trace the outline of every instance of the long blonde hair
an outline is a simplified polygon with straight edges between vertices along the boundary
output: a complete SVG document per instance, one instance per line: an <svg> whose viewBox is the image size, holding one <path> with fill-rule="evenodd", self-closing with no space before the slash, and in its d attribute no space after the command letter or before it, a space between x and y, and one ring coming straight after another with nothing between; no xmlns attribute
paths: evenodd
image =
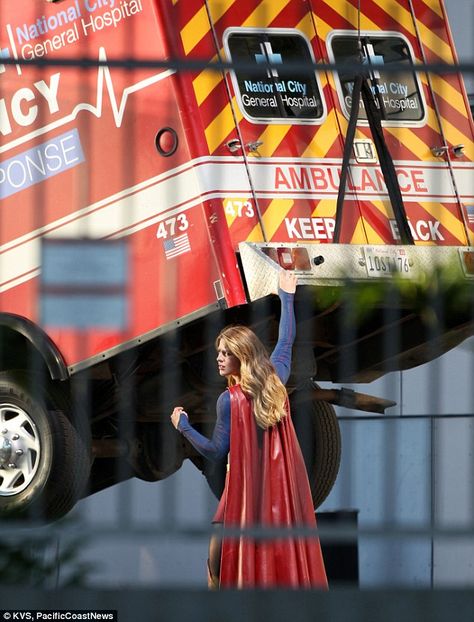
<svg viewBox="0 0 474 622"><path fill-rule="evenodd" d="M252 399L254 416L259 427L266 429L276 424L287 414L285 406L287 398L286 388L279 378L263 344L254 332L245 326L236 325L224 328L216 339L216 349L221 341L226 349L240 360L240 379L239 383L242 391ZM228 376L228 386L237 385L237 379L233 376Z"/></svg>

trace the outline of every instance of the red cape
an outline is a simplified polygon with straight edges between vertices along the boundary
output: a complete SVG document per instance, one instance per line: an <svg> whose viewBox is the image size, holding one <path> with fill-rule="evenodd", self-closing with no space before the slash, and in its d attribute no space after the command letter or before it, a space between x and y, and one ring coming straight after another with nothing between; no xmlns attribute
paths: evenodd
<svg viewBox="0 0 474 622"><path fill-rule="evenodd" d="M230 467L225 492L224 527L279 526L316 526L315 514L305 465L289 413L280 423L262 432L260 448L257 427L250 402L238 385L230 388L231 404ZM257 541L248 537L224 537L222 547L220 586L231 588L271 588L276 587L299 588L327 588L327 581L318 537L298 538L289 536L278 539Z"/></svg>

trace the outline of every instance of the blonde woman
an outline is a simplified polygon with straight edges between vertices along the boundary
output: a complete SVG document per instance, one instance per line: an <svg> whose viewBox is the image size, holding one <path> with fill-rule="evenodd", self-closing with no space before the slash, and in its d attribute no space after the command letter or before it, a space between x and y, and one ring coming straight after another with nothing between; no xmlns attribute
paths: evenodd
<svg viewBox="0 0 474 622"><path fill-rule="evenodd" d="M171 416L172 423L205 458L213 461L220 460L228 454L228 469L224 490L213 520L220 532L210 539L208 569L209 587L249 588L254 587L328 588L319 542L316 537L297 537L286 534L278 539L258 539L243 535L221 536L222 525L227 528L276 527L315 527L315 517L307 474L291 420L285 384L290 374L292 348L295 336L295 321L293 304L297 281L295 274L282 270L279 276L279 295L281 302L281 312L278 342L270 357L262 343L253 331L244 326L230 326L221 331L216 340L218 370L220 375L227 378L229 388L218 397L216 425L211 439L204 437L193 428L181 406L175 408Z"/></svg>

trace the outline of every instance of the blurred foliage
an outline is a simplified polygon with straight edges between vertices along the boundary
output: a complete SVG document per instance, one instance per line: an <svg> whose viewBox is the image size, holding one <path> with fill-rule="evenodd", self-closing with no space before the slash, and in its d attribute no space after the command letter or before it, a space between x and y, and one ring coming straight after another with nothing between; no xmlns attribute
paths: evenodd
<svg viewBox="0 0 474 622"><path fill-rule="evenodd" d="M31 536L31 529L22 528L10 529L8 535L0 533L0 575L2 579L2 586L15 585L25 587L55 588L60 587L80 587L85 585L87 578L91 571L95 569L92 564L81 560L81 552L84 547L84 536L73 535L64 529L56 529L53 533L50 528L38 528L41 532Z"/></svg>
<svg viewBox="0 0 474 622"><path fill-rule="evenodd" d="M425 325L434 329L455 322L474 320L474 280L460 276L458 265L435 266L418 277L405 278L395 274L391 279L373 279L365 281L354 281L354 279L345 279L344 286L317 288L317 305L321 312L337 305L344 305L346 309L345 318L357 325L370 319L373 314L381 309L401 309L419 315Z"/></svg>

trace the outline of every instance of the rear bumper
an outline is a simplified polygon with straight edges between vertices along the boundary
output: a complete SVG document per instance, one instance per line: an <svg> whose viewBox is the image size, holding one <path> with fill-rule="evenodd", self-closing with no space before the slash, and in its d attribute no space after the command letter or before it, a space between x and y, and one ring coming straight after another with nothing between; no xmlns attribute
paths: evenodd
<svg viewBox="0 0 474 622"><path fill-rule="evenodd" d="M351 245L343 244L289 244L244 242L238 245L249 297L253 301L275 291L276 277L281 267L293 270L298 274L298 283L302 285L329 286L347 286L348 282L356 283L397 280L410 280L414 282L426 279L437 271L442 272L446 279L474 282L474 247L430 246Z"/></svg>

